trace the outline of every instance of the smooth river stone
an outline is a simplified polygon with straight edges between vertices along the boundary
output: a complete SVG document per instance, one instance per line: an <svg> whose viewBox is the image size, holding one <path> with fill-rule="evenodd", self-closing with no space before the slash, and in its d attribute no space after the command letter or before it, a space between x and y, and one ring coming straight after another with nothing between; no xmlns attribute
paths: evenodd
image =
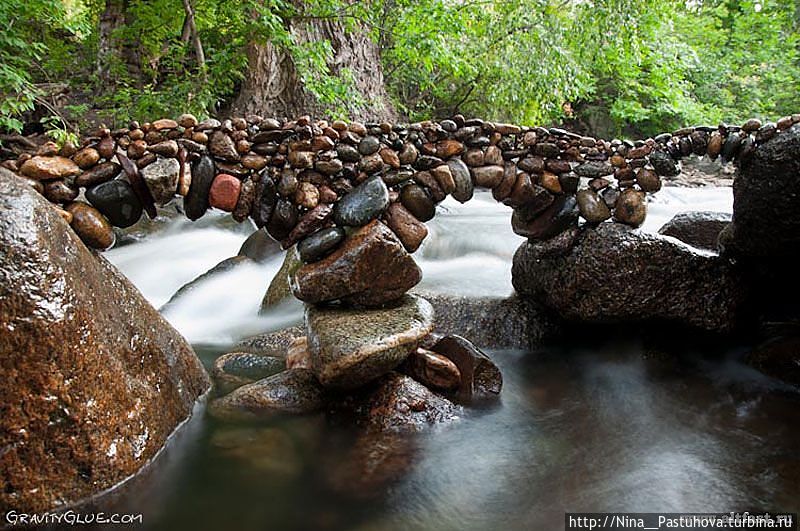
<svg viewBox="0 0 800 531"><path fill-rule="evenodd" d="M130 184L123 180L114 180L96 185L85 192L86 199L108 219L112 225L122 228L129 227L139 220L143 212L141 203Z"/></svg>
<svg viewBox="0 0 800 531"><path fill-rule="evenodd" d="M216 131L209 137L208 148L210 153L214 156L222 160L234 162L239 160L240 156L237 150L234 142L231 137L222 131Z"/></svg>
<svg viewBox="0 0 800 531"><path fill-rule="evenodd" d="M591 223L598 223L610 218L612 213L606 204L596 191L589 189L585 189L577 192L576 197L581 215L587 221Z"/></svg>
<svg viewBox="0 0 800 531"><path fill-rule="evenodd" d="M43 193L48 200L54 203L65 204L73 201L79 196L79 189L69 185L64 180L57 180L55 181L49 181L45 183Z"/></svg>
<svg viewBox="0 0 800 531"><path fill-rule="evenodd" d="M409 253L415 252L419 247L428 234L428 230L424 223L421 222L400 203L392 203L387 210L385 216L387 225L393 230Z"/></svg>
<svg viewBox="0 0 800 531"><path fill-rule="evenodd" d="M120 173L121 169L120 164L108 161L99 164L77 176L75 179L75 184L80 187L90 187L110 180L114 178Z"/></svg>
<svg viewBox="0 0 800 531"><path fill-rule="evenodd" d="M218 387L224 392L229 392L236 388L268 377L284 371L287 367L285 358L244 352L229 352L217 358L210 372Z"/></svg>
<svg viewBox="0 0 800 531"><path fill-rule="evenodd" d="M345 238L345 233L343 229L338 227L330 227L330 228L319 230L298 243L297 248L300 257L303 262L308 263L314 262L319 260L334 250Z"/></svg>
<svg viewBox="0 0 800 531"><path fill-rule="evenodd" d="M276 204L273 212L268 224L266 225L267 231L274 239L281 241L288 237L291 232L297 224L299 215L297 207L291 202L282 198Z"/></svg>
<svg viewBox="0 0 800 531"><path fill-rule="evenodd" d="M325 405L324 391L311 371L307 369L291 369L238 388L229 394L210 403L209 411L212 416L225 420L249 420L288 414L306 414L316 412Z"/></svg>
<svg viewBox="0 0 800 531"><path fill-rule="evenodd" d="M665 176L676 176L680 174L680 168L668 153L659 150L654 152L649 156L649 160L655 171L658 175ZM714 143L714 148L716 151L717 147L721 150L722 144L721 137L717 132L711 137ZM719 153L718 149L712 158L716 158Z"/></svg>
<svg viewBox="0 0 800 531"><path fill-rule="evenodd" d="M187 218L193 221L198 219L204 215L208 208L208 195L215 176L215 166L213 160L208 156L202 156L192 163L192 180L187 194L184 201L184 208Z"/></svg>
<svg viewBox="0 0 800 531"><path fill-rule="evenodd" d="M520 210L516 209L512 215L512 230L517 234L533 240L542 240L551 238L572 227L577 226L579 213L577 202L574 196L560 196L546 209L529 221L523 219L520 215Z"/></svg>
<svg viewBox="0 0 800 531"><path fill-rule="evenodd" d="M493 188L500 184L504 175L504 168L499 165L491 165L489 166L476 167L471 169L473 179L476 186L488 188Z"/></svg>
<svg viewBox="0 0 800 531"><path fill-rule="evenodd" d="M23 163L20 169L22 174L33 179L40 180L51 180L70 177L74 176L80 173L80 168L71 160L67 158L58 156L53 157L35 156Z"/></svg>
<svg viewBox="0 0 800 531"><path fill-rule="evenodd" d="M251 211L251 217L258 228L261 228L267 225L270 220L278 199L275 182L265 174L261 176L261 181L257 186L256 196L253 207Z"/></svg>
<svg viewBox="0 0 800 531"><path fill-rule="evenodd" d="M454 363L459 370L460 378L460 386L458 392L459 397L463 400L494 398L501 393L503 382L502 375L498 367L487 355L466 339L457 335L452 335L441 338L432 346L431 350L446 357Z"/></svg>
<svg viewBox="0 0 800 531"><path fill-rule="evenodd" d="M332 216L333 207L328 204L322 204L306 212L299 218L297 223L286 238L281 243L281 248L287 249L306 237L330 225Z"/></svg>
<svg viewBox="0 0 800 531"><path fill-rule="evenodd" d="M359 227L365 225L379 216L385 210L389 203L389 190L380 176L373 176L356 187L335 204L333 216L336 223L341 226Z"/></svg>
<svg viewBox="0 0 800 531"><path fill-rule="evenodd" d="M306 328L313 372L324 387L340 389L355 389L390 372L404 361L417 347L420 340L431 332L434 327L432 306L425 299L407 294L394 304L385 308L365 310L307 305L305 317Z"/></svg>
<svg viewBox="0 0 800 531"><path fill-rule="evenodd" d="M142 169L140 173L152 195L155 203L162 206L167 204L172 201L177 191L180 170L180 166L177 160L172 158L158 158L155 162Z"/></svg>
<svg viewBox="0 0 800 531"><path fill-rule="evenodd" d="M241 190L241 181L232 175L221 173L215 177L210 189L208 199L210 206L231 213L236 206Z"/></svg>
<svg viewBox="0 0 800 531"><path fill-rule="evenodd" d="M82 169L87 169L97 164L100 158L98 151L91 147L87 147L77 152L72 158L75 163Z"/></svg>
<svg viewBox="0 0 800 531"><path fill-rule="evenodd" d="M654 193L661 189L661 180L659 176L655 171L645 168L640 168L636 174L636 180L642 190L641 191Z"/></svg>
<svg viewBox="0 0 800 531"><path fill-rule="evenodd" d="M449 168L456 187L451 194L453 198L462 203L469 201L473 197L474 191L474 186L468 166L459 158L453 158L448 160L446 164Z"/></svg>
<svg viewBox="0 0 800 531"><path fill-rule="evenodd" d="M397 299L421 280L421 271L413 259L406 251L396 235L384 224L377 220L351 233L335 251L320 261L302 266L291 276L291 288L294 296L303 301L314 304L337 300L364 306L379 306Z"/></svg>
<svg viewBox="0 0 800 531"><path fill-rule="evenodd" d="M403 206L416 218L422 222L430 221L435 215L435 205L432 199L428 195L423 187L415 184L402 187L400 194L400 200Z"/></svg>
<svg viewBox="0 0 800 531"><path fill-rule="evenodd" d="M575 167L573 171L578 175L582 177L586 177L592 179L606 176L614 173L614 168L610 163L603 161L588 161Z"/></svg>
<svg viewBox="0 0 800 531"><path fill-rule="evenodd" d="M66 211L72 215L71 227L84 243L89 247L100 250L104 250L109 248L115 243L115 236L111 225L105 217L95 208L85 203L79 202L74 202L66 207Z"/></svg>
<svg viewBox="0 0 800 531"><path fill-rule="evenodd" d="M630 188L623 191L617 200L614 212L614 219L619 222L635 227L639 227L644 222L647 212L646 202L644 193L634 189Z"/></svg>
<svg viewBox="0 0 800 531"><path fill-rule="evenodd" d="M419 347L415 352L411 353L405 364L405 371L416 380L431 388L449 391L459 388L461 381L460 371L454 362L445 356Z"/></svg>

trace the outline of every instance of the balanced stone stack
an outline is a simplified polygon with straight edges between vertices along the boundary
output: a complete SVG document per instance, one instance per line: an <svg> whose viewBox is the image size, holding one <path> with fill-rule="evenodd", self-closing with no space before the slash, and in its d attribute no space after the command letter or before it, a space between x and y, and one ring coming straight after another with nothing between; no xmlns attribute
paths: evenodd
<svg viewBox="0 0 800 531"><path fill-rule="evenodd" d="M353 233L369 226L371 233L385 235L387 230L370 224L377 219L394 234L390 242L413 254L428 234L424 223L435 215L435 206L449 194L462 203L471 199L475 187L491 189L494 198L513 208L512 224L514 231L533 240L547 239L576 225L581 217L592 225L609 219L639 227L646 215L645 194L660 190L662 177L678 174L680 158L694 154L727 161L748 159L759 144L800 121L800 114L763 125L752 119L740 127L723 125L687 128L639 141L602 140L578 135L559 129L531 128L455 116L451 119L405 125L312 121L308 116L286 122L252 115L221 121L208 119L201 122L188 113L176 120L164 119L111 131L103 128L77 146L45 143L35 153L3 151L3 166L28 178L31 185L56 205L86 245L100 250L114 245L112 226L125 227L134 224L144 212L155 217L155 206L169 203L176 195L183 196L186 215L195 221L211 207L231 213L238 222L249 217L286 248L298 243L301 259L311 265L340 249ZM300 284L294 293L312 302L320 298ZM77 200L83 188L87 203ZM399 293L399 284L386 289Z"/></svg>

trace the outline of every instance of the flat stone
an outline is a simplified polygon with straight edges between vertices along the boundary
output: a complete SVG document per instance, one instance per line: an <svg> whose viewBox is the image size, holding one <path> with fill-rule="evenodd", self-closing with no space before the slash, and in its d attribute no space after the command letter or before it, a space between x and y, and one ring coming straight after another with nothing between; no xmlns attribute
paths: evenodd
<svg viewBox="0 0 800 531"><path fill-rule="evenodd" d="M72 220L70 224L74 231L87 246L94 249L103 250L110 248L115 243L115 235L111 225L107 219L95 208L85 203L79 202L74 202L66 206L65 210L72 215Z"/></svg>
<svg viewBox="0 0 800 531"><path fill-rule="evenodd" d="M230 421L247 420L272 417L278 415L295 415L312 413L321 409L325 404L324 393L311 370L303 369L291 369L240 387L224 397L212 401L209 407L209 413L216 418Z"/></svg>
<svg viewBox="0 0 800 531"><path fill-rule="evenodd" d="M449 168L456 187L452 192L452 197L462 203L469 201L473 196L474 190L474 186L468 166L460 158L453 158L448 160L446 164Z"/></svg>
<svg viewBox="0 0 800 531"><path fill-rule="evenodd" d="M419 341L433 329L433 310L430 303L417 296L406 295L395 303L383 308L366 310L306 305L306 327L313 371L322 386L343 389L351 389L359 387L390 372L404 361L417 347Z"/></svg>
<svg viewBox="0 0 800 531"><path fill-rule="evenodd" d="M573 171L578 175L582 177L586 177L592 179L606 176L614 173L614 168L610 163L603 161L587 161L575 167Z"/></svg>
<svg viewBox="0 0 800 531"><path fill-rule="evenodd" d="M143 208L131 185L126 181L117 179L99 184L85 191L86 199L106 217L112 225L121 228L126 228L136 223L142 216Z"/></svg>
<svg viewBox="0 0 800 531"><path fill-rule="evenodd" d="M61 179L74 176L80 173L80 168L71 160L67 158L58 156L52 157L38 156L34 156L23 163L20 169L22 174L33 179L40 180L48 180Z"/></svg>
<svg viewBox="0 0 800 531"><path fill-rule="evenodd" d="M351 192L340 199L335 205L333 213L334 221L341 226L361 227L380 216L389 204L389 191L380 176L373 176L357 186Z"/></svg>
<svg viewBox="0 0 800 531"><path fill-rule="evenodd" d="M153 199L157 205L164 206L174 199L178 185L180 169L179 163L176 159L159 157L155 162L141 169L140 173L152 195Z"/></svg>
<svg viewBox="0 0 800 531"><path fill-rule="evenodd" d="M658 230L659 234L676 238L695 247L717 252L718 248L718 239L721 232L730 224L732 217L729 213L702 211L680 212Z"/></svg>
<svg viewBox="0 0 800 531"><path fill-rule="evenodd" d="M314 304L329 301L339 300L365 306L379 306L397 299L421 280L421 271L397 237L386 225L376 220L352 233L334 252L318 262L304 265L291 278L291 289L295 296L302 301Z"/></svg>
<svg viewBox="0 0 800 531"><path fill-rule="evenodd" d="M110 180L119 175L121 168L119 164L108 161L99 164L88 170L82 173L75 178L75 186L84 187L88 188L93 186Z"/></svg>
<svg viewBox="0 0 800 531"><path fill-rule="evenodd" d="M299 242L297 246L298 252L302 261L307 263L314 262L319 260L334 250L345 238L345 233L343 229L339 227L331 227L326 229L322 229L312 234Z"/></svg>

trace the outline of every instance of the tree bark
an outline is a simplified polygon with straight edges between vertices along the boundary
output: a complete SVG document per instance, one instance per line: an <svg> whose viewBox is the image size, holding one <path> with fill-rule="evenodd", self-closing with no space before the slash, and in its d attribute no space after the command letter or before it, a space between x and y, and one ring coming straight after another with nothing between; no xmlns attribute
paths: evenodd
<svg viewBox="0 0 800 531"><path fill-rule="evenodd" d="M119 37L118 30L130 23L129 0L106 0L104 10L99 19L98 44L96 63L96 72L102 89L112 87L116 79L113 70L117 60L126 69L131 79L136 83L141 82L141 67L138 43L134 42L129 42Z"/></svg>
<svg viewBox="0 0 800 531"><path fill-rule="evenodd" d="M368 121L390 120L398 117L386 93L378 48L365 32L347 32L341 22L334 20L307 19L291 22L289 28L299 45L327 40L331 43L335 55L329 67L335 76L347 68L354 81L354 88L363 100L363 104L352 103L346 105L350 118ZM248 69L238 96L232 106L232 112L238 114L254 113L266 116L289 118L310 114L316 117L324 117L328 114L319 101L305 89L290 53L286 50L269 43L265 44L252 42L247 46Z"/></svg>

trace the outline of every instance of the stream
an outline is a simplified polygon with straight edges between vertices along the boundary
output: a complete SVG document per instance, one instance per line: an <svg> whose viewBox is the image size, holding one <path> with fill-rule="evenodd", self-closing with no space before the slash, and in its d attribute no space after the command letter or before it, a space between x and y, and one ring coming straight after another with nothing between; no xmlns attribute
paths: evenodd
<svg viewBox="0 0 800 531"><path fill-rule="evenodd" d="M198 412L148 470L106 501L116 511L142 512L147 529L348 529L369 530L562 529L565 511L800 511L800 392L752 369L739 361L746 348L715 339L589 326L581 332L530 351L487 351L504 373L502 399L492 406L466 410L461 420L410 436L366 436L354 428L329 422L320 416L275 420L259 424L223 424ZM511 258L522 240L510 231L510 209L495 203L488 194L478 194L467 206L446 199L429 228L431 234L415 257L424 271L424 289L466 295L510 295ZM194 346L207 368L238 339L302 322L301 304L288 304L259 317L260 300L283 258L277 257L263 264L243 266L205 281L163 314ZM221 222L197 227L174 219L165 229L140 242L105 253L157 308L163 305L178 288L236 252L249 232ZM653 200L644 230L655 232L678 211L690 210L732 211L731 188L665 188Z"/></svg>

